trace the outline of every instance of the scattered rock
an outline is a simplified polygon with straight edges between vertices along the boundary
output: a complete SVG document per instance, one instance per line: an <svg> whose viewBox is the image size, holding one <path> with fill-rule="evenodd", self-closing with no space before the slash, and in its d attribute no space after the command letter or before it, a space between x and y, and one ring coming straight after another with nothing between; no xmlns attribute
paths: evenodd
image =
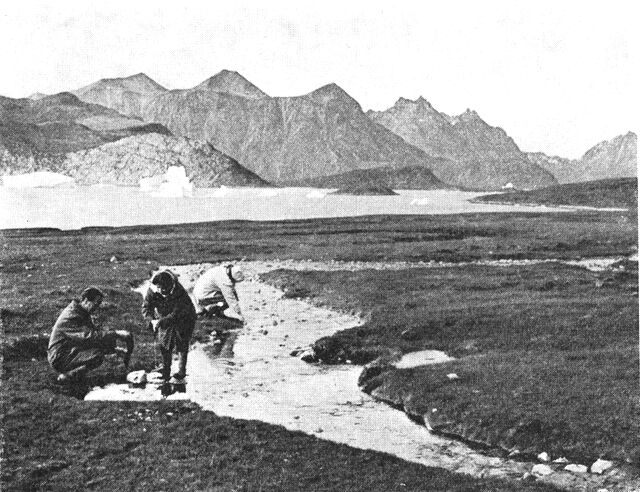
<svg viewBox="0 0 640 492"><path fill-rule="evenodd" d="M532 473L539 476L545 476L549 475L553 473L553 469L548 465L544 464L537 464L532 468L531 473Z"/></svg>
<svg viewBox="0 0 640 492"><path fill-rule="evenodd" d="M263 330L259 330L259 333L265 335L269 334L268 333L268 330L264 329Z"/></svg>
<svg viewBox="0 0 640 492"><path fill-rule="evenodd" d="M277 320L273 320L272 324L273 326L277 326L278 325L278 321Z"/></svg>
<svg viewBox="0 0 640 492"><path fill-rule="evenodd" d="M317 361L317 357L315 351L311 348L306 350L305 350L300 357L302 361L309 363Z"/></svg>
<svg viewBox="0 0 640 492"><path fill-rule="evenodd" d="M456 380L461 378L455 373L449 373L448 375L447 373L447 378L450 380Z"/></svg>
<svg viewBox="0 0 640 492"><path fill-rule="evenodd" d="M568 464L564 469L571 472L578 473L587 473L588 469L585 465L575 464Z"/></svg>
<svg viewBox="0 0 640 492"><path fill-rule="evenodd" d="M591 469L590 469L592 473L601 474L606 470L612 467L613 466L613 462L606 460L599 459L591 465Z"/></svg>
<svg viewBox="0 0 640 492"><path fill-rule="evenodd" d="M118 262L118 258L114 255L110 258L110 262L113 263L114 263Z"/></svg>
<svg viewBox="0 0 640 492"><path fill-rule="evenodd" d="M143 370L137 370L139 371L134 371L127 374L126 378L129 383L137 385L145 384L147 381L147 376L145 371Z"/></svg>
<svg viewBox="0 0 640 492"><path fill-rule="evenodd" d="M539 460L543 462L547 462L550 461L550 457L548 453L546 452L542 452L537 456L538 460Z"/></svg>
<svg viewBox="0 0 640 492"><path fill-rule="evenodd" d="M553 463L560 464L565 464L569 462L569 460L568 459L564 457L561 457L554 460L553 459Z"/></svg>
<svg viewBox="0 0 640 492"><path fill-rule="evenodd" d="M412 328L405 330L401 333L401 337L405 340L412 341L414 341L420 338L420 335L415 329Z"/></svg>

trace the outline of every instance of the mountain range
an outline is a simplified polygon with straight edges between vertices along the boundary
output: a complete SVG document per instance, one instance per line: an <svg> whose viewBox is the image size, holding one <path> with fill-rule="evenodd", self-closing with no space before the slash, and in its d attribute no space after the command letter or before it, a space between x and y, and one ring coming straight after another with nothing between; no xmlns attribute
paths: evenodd
<svg viewBox="0 0 640 492"><path fill-rule="evenodd" d="M85 184L106 183L125 185L138 185L140 177L162 176L170 165L184 165L193 183L202 186L236 185L265 186L267 182L241 166L235 160L215 149L211 144L173 136L166 127L156 123L146 123L136 117L124 115L101 105L84 102L70 92L61 94L20 99L0 98L0 171L4 174L16 174L47 170L68 175Z"/></svg>
<svg viewBox="0 0 640 492"><path fill-rule="evenodd" d="M443 181L461 187L475 189L496 189L511 183L514 187L523 189L544 187L556 183L553 175L528 159L503 129L488 125L475 111L469 110L458 116L451 116L437 111L428 101L421 97L414 101L400 98L393 107L381 112L370 111L366 113L371 119L399 135L406 141L432 155L450 160L432 168L435 175Z"/></svg>
<svg viewBox="0 0 640 492"><path fill-rule="evenodd" d="M454 117L440 112L422 97L414 101L400 97L394 106L384 111L363 111L359 103L336 84L328 84L307 94L291 97L272 97L236 72L224 70L190 89L169 90L142 73L123 78L103 79L74 91L50 96L35 94L28 99L0 98L0 168L25 168L25 162L42 162L44 155L80 152L133 136L154 133L166 136L161 145L169 145L173 138L187 137L188 147L199 147L195 142L208 142L212 149L234 159L261 178L277 184L302 184L336 186L341 182L364 180L372 185L409 188L450 187L479 190L495 190L507 186L523 189L541 188L559 182L625 175L636 176L636 135L631 133L597 145L577 161L522 151L503 129L489 125L473 110ZM139 149L143 147L127 144L126 148Z"/></svg>
<svg viewBox="0 0 640 492"><path fill-rule="evenodd" d="M192 89L168 92L151 100L143 110L142 117L147 121L161 122L174 133L213 142L218 148L267 180L277 183L284 183L359 169L386 166L396 167L419 166L429 167L433 158L419 149L406 143L402 138L370 120L357 102L335 84L326 85L308 94L294 97L270 97L235 72L222 72Z"/></svg>

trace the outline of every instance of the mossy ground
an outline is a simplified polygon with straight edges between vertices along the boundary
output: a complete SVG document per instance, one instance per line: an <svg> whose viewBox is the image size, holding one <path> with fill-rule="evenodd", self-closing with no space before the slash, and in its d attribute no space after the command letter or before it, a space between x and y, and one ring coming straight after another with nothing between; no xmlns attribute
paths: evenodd
<svg viewBox="0 0 640 492"><path fill-rule="evenodd" d="M108 298L98 316L99 326L128 329L135 332L137 343L132 367L150 369L154 362L153 343L140 318L140 297L131 288L159 265L226 261L234 259L446 260L451 261L501 257L566 258L626 254L638 245L636 223L623 214L493 214L434 217L375 217L258 223L238 222L70 231L45 230L1 231L0 286L2 333L2 489L137 489L301 490L514 490L543 488L534 484L475 479L407 463L383 454L356 450L265 424L221 418L184 403L84 403L75 392L59 388L44 356L46 336L61 309L87 285L96 284L107 291ZM110 383L121 377L119 362L111 360L89 376L88 384ZM329 278L309 285L307 291L313 296L333 281ZM386 293L379 295L376 302L383 307L395 299Z"/></svg>

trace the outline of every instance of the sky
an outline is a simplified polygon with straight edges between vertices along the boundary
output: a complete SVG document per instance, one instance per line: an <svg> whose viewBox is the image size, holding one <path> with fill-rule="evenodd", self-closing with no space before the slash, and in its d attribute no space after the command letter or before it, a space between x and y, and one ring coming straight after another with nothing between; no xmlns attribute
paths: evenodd
<svg viewBox="0 0 640 492"><path fill-rule="evenodd" d="M402 97L413 99L423 95L438 111L453 115L472 108L489 124L503 128L524 151L537 151L576 159L598 142L638 129L639 38L634 0L587 1L548 0L356 1L293 2L288 0L215 2L186 2L114 0L107 2L24 0L4 3L0 15L0 96L24 97L36 92L49 94L78 88L102 78L128 76L142 71L167 88L190 88L223 69L235 70L273 97L302 95L330 82L338 84L360 103L363 109L385 110Z"/></svg>

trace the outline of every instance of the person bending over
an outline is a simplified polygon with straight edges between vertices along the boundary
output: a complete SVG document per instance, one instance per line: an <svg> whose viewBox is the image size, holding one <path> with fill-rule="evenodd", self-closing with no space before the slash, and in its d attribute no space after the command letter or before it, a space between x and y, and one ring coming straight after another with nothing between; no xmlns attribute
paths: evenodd
<svg viewBox="0 0 640 492"><path fill-rule="evenodd" d="M179 356L178 372L173 375L174 380L183 380L186 375L186 366L190 340L195 326L196 312L190 297L172 272L165 270L155 274L152 278L150 286L144 298L142 308L142 314L147 321L149 327L160 342L160 350L162 357L162 364L160 371L164 380L169 381L172 353L175 349Z"/></svg>
<svg viewBox="0 0 640 492"><path fill-rule="evenodd" d="M237 293L235 288L235 284L244 280L244 273L240 268L234 265L229 264L227 265L220 265L212 268L203 273L198 279L194 285L193 294L198 306L198 310L200 314L206 314L210 316L226 317L234 319L241 322L245 322L241 311Z"/></svg>
<svg viewBox="0 0 640 492"><path fill-rule="evenodd" d="M103 331L97 328L92 321L91 314L96 311L106 295L99 289L95 287L88 287L81 294L80 299L73 300L60 314L51 332L48 348L48 360L53 369L59 373L57 380L62 383L74 381L82 377L90 370L97 368L102 364L105 355L116 353L123 356L125 370L128 366L134 345L131 333L125 330ZM126 348L116 346L118 341L124 342Z"/></svg>

